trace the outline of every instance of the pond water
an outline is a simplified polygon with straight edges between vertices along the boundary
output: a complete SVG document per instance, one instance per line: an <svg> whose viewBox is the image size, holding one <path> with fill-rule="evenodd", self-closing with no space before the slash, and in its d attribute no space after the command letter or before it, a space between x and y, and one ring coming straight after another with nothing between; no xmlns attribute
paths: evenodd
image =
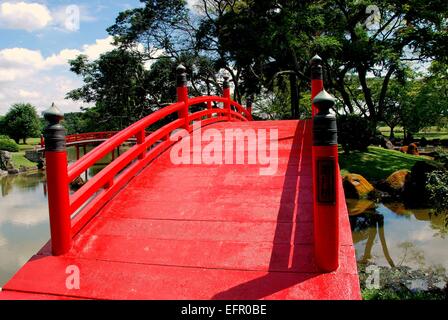
<svg viewBox="0 0 448 320"><path fill-rule="evenodd" d="M12 176L0 177L0 287L4 285L14 274L23 265L27 262L29 258L37 252L50 238L47 197L46 196L46 179L43 171L37 171L32 173L28 173ZM88 172L82 175L83 178L90 178L104 167L104 165L97 165L90 168ZM68 156L69 162L76 160L76 153L74 148L68 148ZM110 155L100 161L102 164L110 162Z"/></svg>
<svg viewBox="0 0 448 320"><path fill-rule="evenodd" d="M408 209L401 203L376 204L368 200L354 200L348 199L347 203L350 214L350 220L358 264L373 264L383 267L407 267L411 270L436 270L446 276L448 268L448 234L447 219L443 214L435 215L431 209Z"/></svg>
<svg viewBox="0 0 448 320"><path fill-rule="evenodd" d="M431 214L431 209L406 209L403 204L398 203L384 204L376 204L368 200L347 200L349 211L358 263L373 263L379 266L407 266L415 270L430 268L448 269L448 230L444 217ZM20 267L49 240L49 228L47 202L45 186L45 176L43 172L36 172L14 176L7 176L0 179L0 287L5 284ZM88 173L88 177L92 176L104 166L94 166ZM69 160L74 160L75 156L74 150L69 150ZM108 164L110 157L100 161Z"/></svg>

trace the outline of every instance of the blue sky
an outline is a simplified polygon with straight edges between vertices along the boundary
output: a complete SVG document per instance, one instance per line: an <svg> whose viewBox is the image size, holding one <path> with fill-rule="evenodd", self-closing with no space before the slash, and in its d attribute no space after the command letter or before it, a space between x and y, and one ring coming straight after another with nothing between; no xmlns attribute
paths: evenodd
<svg viewBox="0 0 448 320"><path fill-rule="evenodd" d="M67 92L82 85L81 81L69 71L67 60L72 58L81 53L87 54L91 59L95 59L102 53L113 49L110 43L111 39L105 29L113 24L118 13L124 10L141 6L140 0L115 1L91 0L0 0L0 114L5 114L12 103L21 102L29 102L35 105L39 111L44 111L54 101L65 112L80 110L81 103L64 99ZM79 29L77 23L79 19Z"/></svg>

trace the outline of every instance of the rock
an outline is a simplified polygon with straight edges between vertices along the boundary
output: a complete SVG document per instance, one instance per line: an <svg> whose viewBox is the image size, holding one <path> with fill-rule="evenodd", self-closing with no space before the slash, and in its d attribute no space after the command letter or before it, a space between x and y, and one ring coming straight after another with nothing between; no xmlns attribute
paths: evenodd
<svg viewBox="0 0 448 320"><path fill-rule="evenodd" d="M406 181L406 178L410 172L409 170L405 169L394 172L385 180L385 191L395 193L401 193L404 189Z"/></svg>
<svg viewBox="0 0 448 320"><path fill-rule="evenodd" d="M18 174L20 173L19 169L15 168L10 169L8 170L8 174L9 174L13 175Z"/></svg>
<svg viewBox="0 0 448 320"><path fill-rule="evenodd" d="M362 176L358 174L348 174L343 177L343 185L346 198L357 199L363 198L369 195L373 190L374 192L374 187Z"/></svg>
<svg viewBox="0 0 448 320"><path fill-rule="evenodd" d="M0 177L7 175L8 175L8 172L0 169Z"/></svg>
<svg viewBox="0 0 448 320"><path fill-rule="evenodd" d="M19 171L22 173L27 172L29 169L28 168L24 166L20 166Z"/></svg>
<svg viewBox="0 0 448 320"><path fill-rule="evenodd" d="M394 144L390 141L391 140L386 139L387 141L385 143L385 148L389 150L394 150L395 148Z"/></svg>
<svg viewBox="0 0 448 320"><path fill-rule="evenodd" d="M1 150L0 153L0 169L8 171L8 170L13 169L13 166L11 161L12 159L10 152Z"/></svg>
<svg viewBox="0 0 448 320"><path fill-rule="evenodd" d="M347 206L349 213L350 216L354 216L362 214L366 211L368 210L375 209L375 204L373 201L365 199L356 200L352 199L348 199L347 202Z"/></svg>
<svg viewBox="0 0 448 320"><path fill-rule="evenodd" d="M79 177L75 178L70 184L70 186L74 191L75 189L75 191L79 189L86 183L81 177Z"/></svg>
<svg viewBox="0 0 448 320"><path fill-rule="evenodd" d="M439 170L444 170L444 166L433 162L419 161L411 168L411 173L406 176L406 180L403 192L403 196L406 203L407 204L412 207L422 207L428 204L429 200L429 196L426 190L426 183L428 174L434 171Z"/></svg>
<svg viewBox="0 0 448 320"><path fill-rule="evenodd" d="M406 153L412 155L419 155L418 147L417 146L415 143L410 143L408 147Z"/></svg>

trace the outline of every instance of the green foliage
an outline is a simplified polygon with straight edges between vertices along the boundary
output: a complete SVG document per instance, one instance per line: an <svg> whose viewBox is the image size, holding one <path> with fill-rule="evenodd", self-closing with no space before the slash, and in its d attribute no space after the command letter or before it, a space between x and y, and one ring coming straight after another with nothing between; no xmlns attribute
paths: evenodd
<svg viewBox="0 0 448 320"><path fill-rule="evenodd" d="M338 140L341 145L343 149L346 153L357 150L358 151L367 151L367 147L371 144L374 138L376 133L375 128L368 119L362 117L354 114L339 116L337 120L338 132Z"/></svg>
<svg viewBox="0 0 448 320"><path fill-rule="evenodd" d="M3 120L5 133L18 143L21 138L25 144L28 137L36 137L40 135L41 129L41 124L35 108L35 107L30 104L25 104L21 103L19 104L14 104L5 116Z"/></svg>
<svg viewBox="0 0 448 320"><path fill-rule="evenodd" d="M403 290L383 289L362 289L362 296L363 300L441 300L445 299L445 295L440 290L436 292L429 292L421 291L413 292L406 288L401 289Z"/></svg>
<svg viewBox="0 0 448 320"><path fill-rule="evenodd" d="M83 87L73 90L67 94L67 98L88 103L94 102L95 106L91 108L94 114L99 116L94 118L97 130L119 130L140 119L152 111L148 103L148 93L145 87L146 77L147 72L144 68L142 59L137 55L125 50L118 49L104 54L97 60L93 62L89 62L86 56L80 55L75 59L70 61L71 71L82 77L84 82Z"/></svg>
<svg viewBox="0 0 448 320"><path fill-rule="evenodd" d="M19 147L17 143L13 140L5 136L0 136L0 150L2 150L12 152L17 152L19 151Z"/></svg>
<svg viewBox="0 0 448 320"><path fill-rule="evenodd" d="M448 171L444 170L435 171L428 174L426 188L428 192L431 203L435 206L437 213L448 213Z"/></svg>

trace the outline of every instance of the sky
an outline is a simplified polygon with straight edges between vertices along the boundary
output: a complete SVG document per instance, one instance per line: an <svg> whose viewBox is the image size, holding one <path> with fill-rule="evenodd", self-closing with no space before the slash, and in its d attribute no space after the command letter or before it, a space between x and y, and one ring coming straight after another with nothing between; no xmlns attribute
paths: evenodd
<svg viewBox="0 0 448 320"><path fill-rule="evenodd" d="M12 104L23 102L31 103L36 107L39 113L48 108L53 101L63 112L79 111L81 106L89 106L82 103L65 99L66 93L82 85L82 80L70 71L67 61L82 53L87 55L92 60L98 58L102 53L112 50L111 39L105 29L113 25L119 12L143 5L137 0L4 0L0 0L0 115L4 115ZM190 8L196 0L189 0L188 4Z"/></svg>

